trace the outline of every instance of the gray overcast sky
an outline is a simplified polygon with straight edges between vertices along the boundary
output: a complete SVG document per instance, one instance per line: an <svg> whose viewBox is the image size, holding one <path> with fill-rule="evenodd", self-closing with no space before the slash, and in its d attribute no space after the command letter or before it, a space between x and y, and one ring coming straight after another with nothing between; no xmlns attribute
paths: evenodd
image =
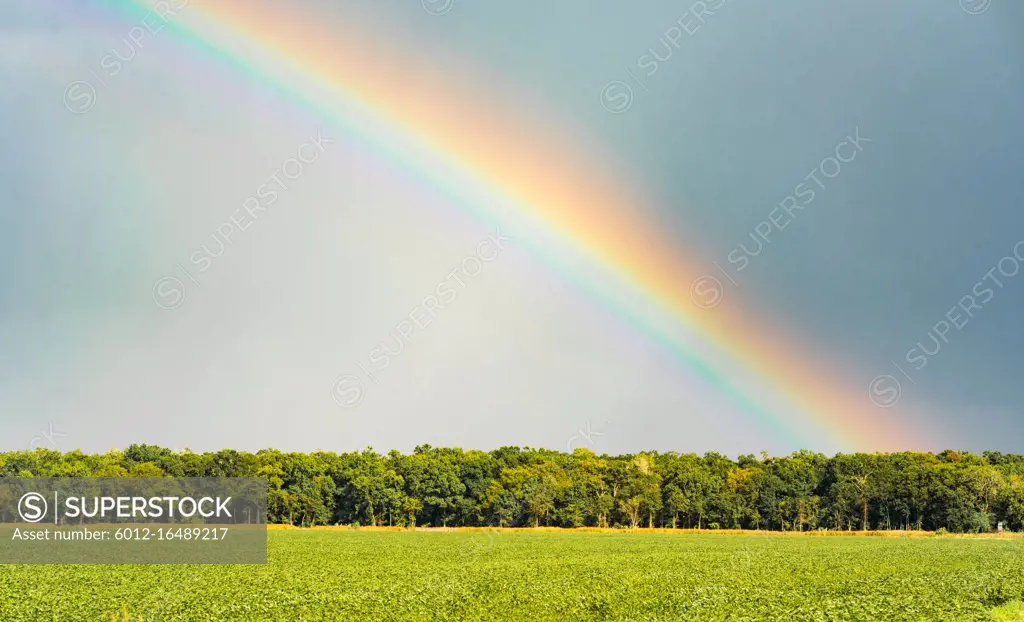
<svg viewBox="0 0 1024 622"><path fill-rule="evenodd" d="M387 365L368 378L392 332L493 230L461 213L449 195L356 136L167 32L146 38L85 114L71 114L61 97L69 83L107 71L100 59L134 49L124 39L137 20L100 2L5 0L0 8L0 177L4 186L0 225L0 448L50 447L96 451L147 441L174 448L409 449L420 443L485 448L514 444L560 448L585 445L609 453L649 449L728 453L844 448L816 430L778 434L529 249L525 239L511 239ZM295 0L297 14L316 15L322 24L371 29L381 46L443 72L445 59L464 57L579 129L624 165L622 172L657 200L640 207L686 255L731 271L724 295L738 297L763 330L791 332L808 359L873 410L869 382L886 415L921 431L929 446L1021 451L1024 351L1019 323L1024 275L1009 276L1015 244L1024 238L1024 75L1024 5L1006 0L937 0L753 3L707 1L714 14L695 19L690 4L652 0L633 6L578 0L524 3L428 2L429 11L409 0L347 3ZM210 235L318 129L334 141L202 275L180 306L168 312L153 302L173 303L170 280L203 244L219 251ZM857 130L871 142L818 190L814 200L758 251L750 235L837 145ZM907 360L918 342L935 351L929 332L968 294L980 304L920 370ZM740 271L734 251L742 244L756 253ZM341 374L363 383L331 387Z"/></svg>

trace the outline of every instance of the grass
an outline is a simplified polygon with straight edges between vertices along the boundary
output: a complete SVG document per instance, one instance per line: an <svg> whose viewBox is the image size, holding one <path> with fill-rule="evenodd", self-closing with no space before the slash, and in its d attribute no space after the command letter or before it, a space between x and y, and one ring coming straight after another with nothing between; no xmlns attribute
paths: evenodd
<svg viewBox="0 0 1024 622"><path fill-rule="evenodd" d="M257 566L0 566L0 620L14 622L48 620L138 620L143 622L233 620L655 620L1019 620L1024 592L1024 539L922 537L892 538L808 538L745 534L689 534L510 530L410 531L354 529L274 530L268 533L270 564Z"/></svg>

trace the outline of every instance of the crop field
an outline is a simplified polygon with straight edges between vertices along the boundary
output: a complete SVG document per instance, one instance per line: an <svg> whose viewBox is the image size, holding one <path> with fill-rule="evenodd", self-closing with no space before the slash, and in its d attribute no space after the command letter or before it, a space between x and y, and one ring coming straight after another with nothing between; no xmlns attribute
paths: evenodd
<svg viewBox="0 0 1024 622"><path fill-rule="evenodd" d="M575 533L516 531L377 531L365 530L272 530L269 534L269 564L256 566L0 566L0 619L6 622L64 620L170 621L317 620L1019 620L1024 589L1024 540L942 537L825 537L739 534Z"/></svg>

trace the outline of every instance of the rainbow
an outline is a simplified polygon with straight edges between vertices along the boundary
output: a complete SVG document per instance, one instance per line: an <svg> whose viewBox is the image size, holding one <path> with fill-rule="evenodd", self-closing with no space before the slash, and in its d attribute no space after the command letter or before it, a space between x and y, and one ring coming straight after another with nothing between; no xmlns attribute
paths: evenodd
<svg viewBox="0 0 1024 622"><path fill-rule="evenodd" d="M684 257L654 222L637 215L648 201L611 169L612 157L563 124L524 119L521 100L508 95L512 88L458 58L431 59L447 69L442 73L409 54L402 54L353 27L329 31L316 16L270 0L164 0L175 10L166 27L185 43L249 76L284 98L306 108L398 162L406 170L454 198L453 204L489 224L512 219L536 234L516 241L571 279L714 386L795 447L824 440L843 450L902 450L923 440L870 403L866 389L852 393L833 385L821 371L828 366L777 326L763 327L747 319L731 291L711 310L694 305L690 284L710 270ZM579 275L562 258L565 250L586 257L602 269L601 279ZM151 0L104 0L135 20L151 13ZM631 292L627 300L617 296L604 284L613 279ZM785 406L767 408L768 395L779 397ZM476 80L452 80L452 75L476 76Z"/></svg>

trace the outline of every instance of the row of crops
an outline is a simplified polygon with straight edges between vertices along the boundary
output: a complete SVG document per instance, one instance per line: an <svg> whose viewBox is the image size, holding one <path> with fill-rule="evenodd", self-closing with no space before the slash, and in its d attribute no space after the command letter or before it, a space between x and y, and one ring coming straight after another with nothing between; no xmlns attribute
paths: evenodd
<svg viewBox="0 0 1024 622"><path fill-rule="evenodd" d="M12 622L50 620L238 621L243 620L868 620L992 620L996 607L1009 608L1024 595L1024 540L941 537L910 538L598 533L537 533L518 531L432 532L296 530L270 532L270 564L257 566L0 566L0 620Z"/></svg>

